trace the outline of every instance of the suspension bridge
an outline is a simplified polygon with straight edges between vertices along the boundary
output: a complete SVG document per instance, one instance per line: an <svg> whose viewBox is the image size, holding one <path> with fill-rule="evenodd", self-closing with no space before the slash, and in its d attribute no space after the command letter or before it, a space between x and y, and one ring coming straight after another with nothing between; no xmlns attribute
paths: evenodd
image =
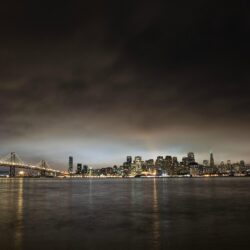
<svg viewBox="0 0 250 250"><path fill-rule="evenodd" d="M51 168L46 161L43 160L38 163L34 165L25 163L21 159L15 152L12 152L7 155L1 158L0 159L0 167L4 167L9 168L9 176L11 177L15 177L16 175L16 169L21 169L32 170L36 171L40 173L40 176L57 176L63 174L63 172L55 169Z"/></svg>

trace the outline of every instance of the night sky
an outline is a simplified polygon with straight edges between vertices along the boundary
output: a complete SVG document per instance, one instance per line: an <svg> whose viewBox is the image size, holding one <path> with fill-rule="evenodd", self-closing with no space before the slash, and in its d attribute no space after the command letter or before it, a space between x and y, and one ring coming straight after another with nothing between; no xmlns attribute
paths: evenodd
<svg viewBox="0 0 250 250"><path fill-rule="evenodd" d="M230 159L234 161L245 160L250 162L250 91L249 56L250 8L246 1L235 1L231 4L227 1L196 0L188 1L76 1L37 1L5 1L0 8L0 133L0 157L14 150L26 161L34 163L44 158L55 167L66 168L68 156L73 155L76 161L95 166L105 166L122 163L128 155L140 155L144 158L154 158L158 155L177 155L179 159L189 151L195 152L198 162L209 158L209 153L213 151L216 162Z"/></svg>

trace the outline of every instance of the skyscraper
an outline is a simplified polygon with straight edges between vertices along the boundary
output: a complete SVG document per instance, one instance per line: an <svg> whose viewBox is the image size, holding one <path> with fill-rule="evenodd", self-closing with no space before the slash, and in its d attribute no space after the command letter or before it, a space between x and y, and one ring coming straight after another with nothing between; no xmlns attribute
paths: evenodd
<svg viewBox="0 0 250 250"><path fill-rule="evenodd" d="M132 156L127 156L127 161L125 161L129 164L133 163L132 162Z"/></svg>
<svg viewBox="0 0 250 250"><path fill-rule="evenodd" d="M214 162L213 153L210 153L210 167L214 167Z"/></svg>
<svg viewBox="0 0 250 250"><path fill-rule="evenodd" d="M171 169L173 165L173 161L172 156L166 156L165 158L165 162L164 166L165 164L164 170L168 171L167 172L167 174L170 174L171 173Z"/></svg>
<svg viewBox="0 0 250 250"><path fill-rule="evenodd" d="M188 162L190 163L195 162L195 157L193 152L189 152L187 156L188 158Z"/></svg>
<svg viewBox="0 0 250 250"><path fill-rule="evenodd" d="M89 169L88 165L84 165L82 169L82 174L87 175L89 170Z"/></svg>
<svg viewBox="0 0 250 250"><path fill-rule="evenodd" d="M80 163L77 164L77 169L76 173L79 174L83 173L82 172L82 164Z"/></svg>
<svg viewBox="0 0 250 250"><path fill-rule="evenodd" d="M173 159L173 164L174 166L178 166L178 160L176 156L174 156Z"/></svg>
<svg viewBox="0 0 250 250"><path fill-rule="evenodd" d="M68 171L69 173L73 173L73 157L71 156L69 156L69 164Z"/></svg>
<svg viewBox="0 0 250 250"><path fill-rule="evenodd" d="M142 158L141 156L135 156L134 161L134 165L136 173L137 172L141 170L142 166L143 163Z"/></svg>

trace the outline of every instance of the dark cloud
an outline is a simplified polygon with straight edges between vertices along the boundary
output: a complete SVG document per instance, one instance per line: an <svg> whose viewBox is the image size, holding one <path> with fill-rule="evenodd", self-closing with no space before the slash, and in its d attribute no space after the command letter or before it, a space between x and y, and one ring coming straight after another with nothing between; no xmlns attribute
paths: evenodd
<svg viewBox="0 0 250 250"><path fill-rule="evenodd" d="M59 148L57 156L74 152L72 144L79 145L78 151L87 150L84 141L98 154L105 153L105 142L108 137L109 146L115 153L110 152L109 161L116 157L129 153L131 148L146 155L153 151L144 145L154 144L155 151L164 152L172 149L205 151L215 147L221 155L231 155L235 158L239 155L248 155L242 148L249 147L250 134L247 126L250 122L249 107L249 41L248 35L250 26L249 7L243 2L235 3L193 0L189 1L162 2L128 1L72 1L65 4L60 1L39 1L9 2L2 5L0 15L1 40L0 45L0 135L3 147L0 152L14 148L19 151L26 149L35 155L39 154L51 156L45 145L53 140L54 148L64 140L65 150ZM37 141L42 141L39 149L32 151ZM120 155L113 147L111 142L119 148ZM232 146L223 148L231 140Z"/></svg>

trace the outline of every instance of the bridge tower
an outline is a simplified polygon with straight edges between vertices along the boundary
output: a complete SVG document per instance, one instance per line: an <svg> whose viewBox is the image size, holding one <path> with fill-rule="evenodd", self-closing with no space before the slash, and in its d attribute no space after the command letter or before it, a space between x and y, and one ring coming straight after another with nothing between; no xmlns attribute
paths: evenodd
<svg viewBox="0 0 250 250"><path fill-rule="evenodd" d="M40 174L41 174L42 177L45 177L46 175L46 171L47 165L45 161L43 160L42 159L40 166L41 167L46 169L41 170Z"/></svg>
<svg viewBox="0 0 250 250"><path fill-rule="evenodd" d="M10 166L10 170L9 173L10 177L15 177L15 166ZM10 159L11 163L15 163L16 161L16 156L15 152L11 152L11 156Z"/></svg>

